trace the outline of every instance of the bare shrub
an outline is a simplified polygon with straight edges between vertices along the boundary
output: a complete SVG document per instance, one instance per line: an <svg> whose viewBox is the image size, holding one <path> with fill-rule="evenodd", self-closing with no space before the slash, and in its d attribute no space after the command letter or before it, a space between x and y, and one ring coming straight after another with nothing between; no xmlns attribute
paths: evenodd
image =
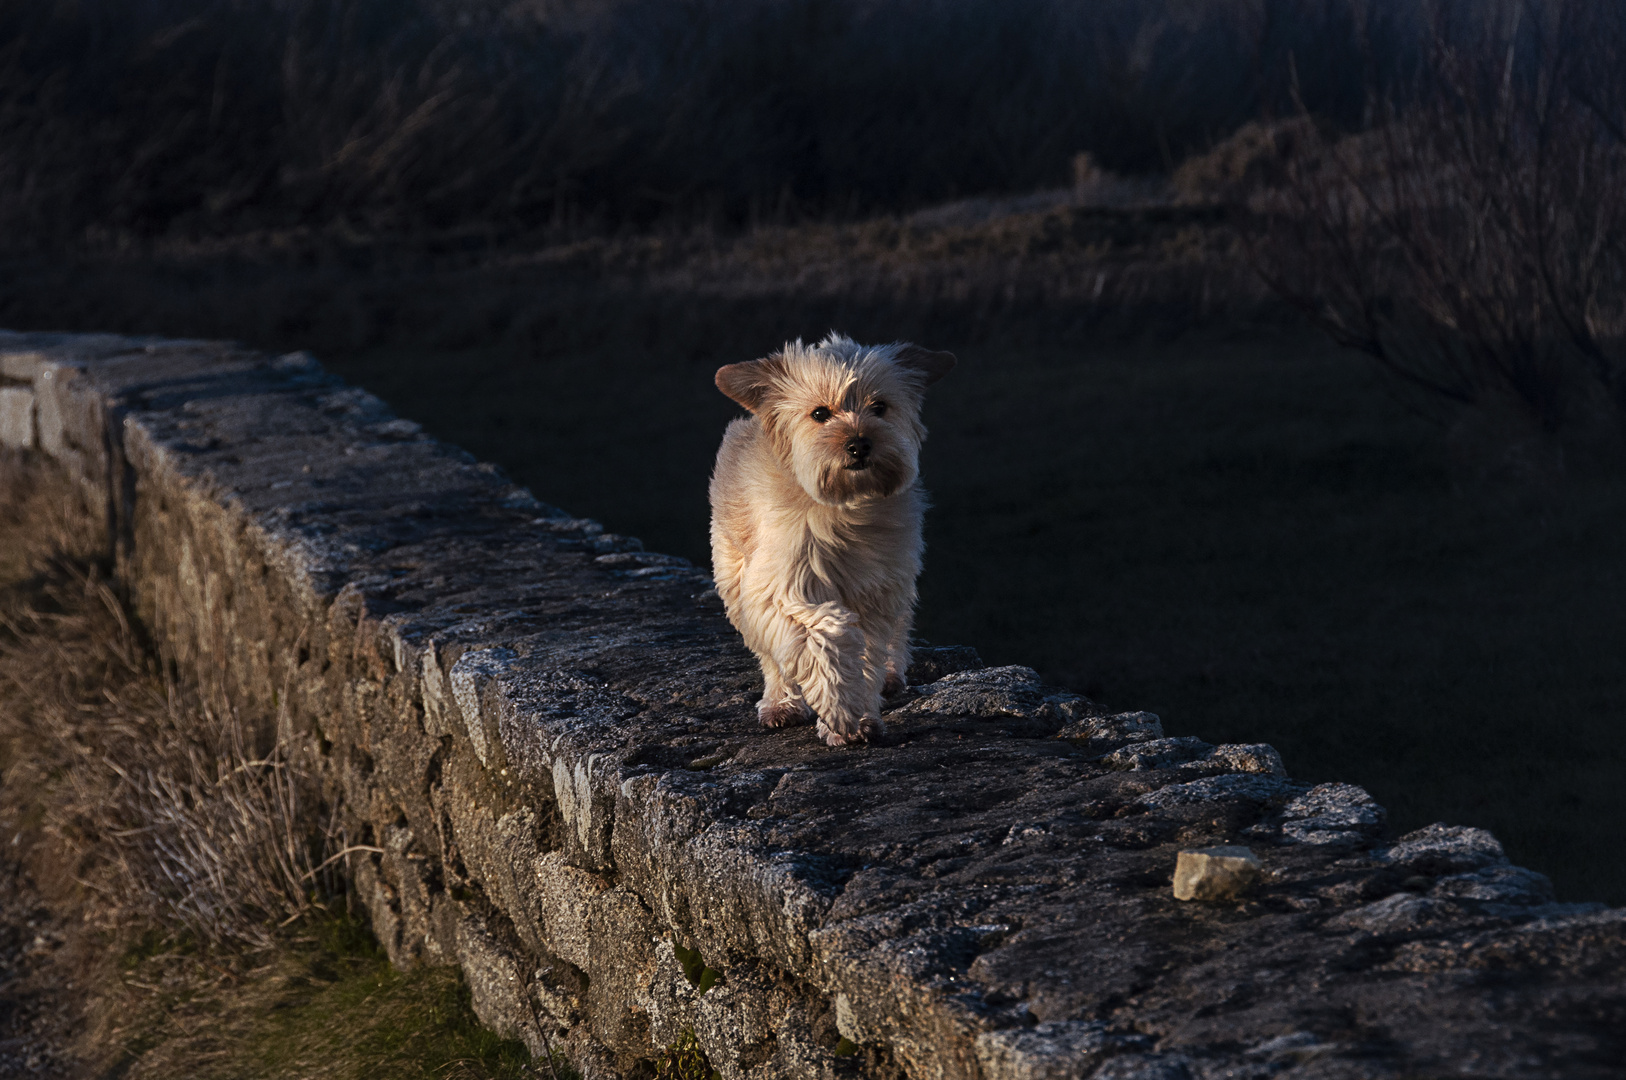
<svg viewBox="0 0 1626 1080"><path fill-rule="evenodd" d="M58 560L43 565L25 590L13 589L0 610L0 741L6 745L4 787L10 797L31 799L60 872L95 891L101 916L115 924L132 918L187 933L204 942L267 945L274 925L303 916L341 883L321 867L333 833L317 799L304 748L285 736L256 746L252 725L223 703L202 701L196 691L167 677L146 647L114 589L95 567Z"/></svg>
<svg viewBox="0 0 1626 1080"><path fill-rule="evenodd" d="M1276 182L1253 194L1251 250L1256 267L1272 288L1327 329L1338 342L1365 352L1416 394L1414 401L1464 432L1491 433L1513 469L1563 470L1566 446L1617 447L1619 426L1626 419L1626 119L1620 87L1626 63L1619 6L1581 0L1509 4L1502 18L1469 25L1439 16L1421 72L1406 91L1373 98L1371 127L1347 136L1302 119L1293 138L1277 143Z"/></svg>
<svg viewBox="0 0 1626 1080"><path fill-rule="evenodd" d="M1315 57L1302 91L1318 108L1345 119L1359 115L1361 87L1357 36L1402 33L1364 10L1412 6L1341 0L1108 0L1082 5L1059 0L761 0L605 0L589 3L508 3L501 0L0 0L0 239L6 246L115 248L159 236L186 239L264 232L337 243L374 235L433 235L441 244L482 244L563 226L849 218L971 196L1066 184L1072 159L1083 150L1115 172L1159 171L1270 105L1285 106L1281 56Z"/></svg>

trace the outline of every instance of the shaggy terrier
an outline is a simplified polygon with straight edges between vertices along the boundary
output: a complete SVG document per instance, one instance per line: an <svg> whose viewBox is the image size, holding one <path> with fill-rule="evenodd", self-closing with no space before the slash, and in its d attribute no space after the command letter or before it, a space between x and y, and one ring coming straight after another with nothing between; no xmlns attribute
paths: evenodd
<svg viewBox="0 0 1626 1080"><path fill-rule="evenodd" d="M880 734L881 698L903 689L909 661L909 637L921 558L925 494L917 480L919 447L926 434L919 417L924 391L954 367L954 356L905 344L864 347L833 333L814 347L797 341L763 360L727 365L716 373L717 388L753 414L733 421L726 430L710 486L713 575L728 616L760 662L766 688L757 710L764 725L776 728L816 714L818 735L834 747Z"/></svg>

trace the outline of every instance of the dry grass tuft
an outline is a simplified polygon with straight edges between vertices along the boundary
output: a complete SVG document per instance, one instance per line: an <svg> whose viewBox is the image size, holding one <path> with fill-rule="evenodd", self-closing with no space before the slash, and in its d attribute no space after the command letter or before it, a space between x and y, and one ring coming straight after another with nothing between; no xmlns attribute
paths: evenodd
<svg viewBox="0 0 1626 1080"><path fill-rule="evenodd" d="M364 925L324 900L340 883L314 871L331 841L328 812L315 801L302 746L291 739L255 741L264 726L165 674L100 561L74 544L88 537L62 483L37 459L0 452L0 829L9 858L0 861L0 1074L227 1080L295 1076L344 1080L518 1080L539 1075L522 1045L481 1029L455 968L395 970Z"/></svg>
<svg viewBox="0 0 1626 1080"><path fill-rule="evenodd" d="M30 520L38 523L51 500L15 458L0 464L9 509L8 550L22 549L31 565L25 575L16 564L7 567L16 586L0 602L0 739L5 745L4 791L31 802L48 863L99 899L90 905L100 922L150 922L210 943L268 944L274 925L308 914L336 884L318 871L330 840L330 817L318 804L301 745L283 738L258 746L253 724L225 702L204 701L195 689L176 682L155 659L103 568L91 562L46 553L56 529L15 527Z"/></svg>

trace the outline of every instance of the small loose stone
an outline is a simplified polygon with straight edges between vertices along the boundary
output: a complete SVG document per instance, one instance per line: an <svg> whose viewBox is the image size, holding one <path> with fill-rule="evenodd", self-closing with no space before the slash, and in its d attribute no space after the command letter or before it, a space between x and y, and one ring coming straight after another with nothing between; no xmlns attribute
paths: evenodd
<svg viewBox="0 0 1626 1080"><path fill-rule="evenodd" d="M1230 900L1240 898L1253 888L1262 876L1262 868L1258 859L1249 848L1241 846L1218 846L1178 852L1173 885L1174 897L1179 900Z"/></svg>

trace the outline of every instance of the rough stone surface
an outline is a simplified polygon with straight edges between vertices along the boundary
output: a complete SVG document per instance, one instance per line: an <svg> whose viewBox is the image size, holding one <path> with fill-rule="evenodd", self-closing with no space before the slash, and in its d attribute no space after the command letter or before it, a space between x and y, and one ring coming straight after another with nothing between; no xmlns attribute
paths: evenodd
<svg viewBox="0 0 1626 1080"><path fill-rule="evenodd" d="M1626 1052L1626 912L1553 903L1542 878L1509 865L1488 833L1438 826L1387 842L1381 809L1356 787L1295 783L1267 747L1207 747L1146 714L1111 715L1020 667L984 668L971 655L930 653L888 709L889 736L875 746L831 750L807 727L763 731L754 717L758 675L700 571L551 506L325 373L307 353L270 357L215 343L0 334L0 373L34 392L37 444L109 553L165 657L311 753L352 838L381 850L350 858L355 885L392 960L461 965L486 1024L564 1049L590 1078L634 1075L674 1035L691 1028L723 1077L1107 1078L1618 1077ZM1241 904L1180 904L1169 889L1179 850L1228 844L1251 846L1265 871L1254 895ZM702 995L681 960L698 954L723 980ZM843 1035L859 1053L836 1056Z"/></svg>
<svg viewBox="0 0 1626 1080"><path fill-rule="evenodd" d="M1239 899L1252 891L1261 878L1261 863L1249 848L1235 845L1222 845L1178 852L1173 882L1173 894L1176 900L1227 901Z"/></svg>

